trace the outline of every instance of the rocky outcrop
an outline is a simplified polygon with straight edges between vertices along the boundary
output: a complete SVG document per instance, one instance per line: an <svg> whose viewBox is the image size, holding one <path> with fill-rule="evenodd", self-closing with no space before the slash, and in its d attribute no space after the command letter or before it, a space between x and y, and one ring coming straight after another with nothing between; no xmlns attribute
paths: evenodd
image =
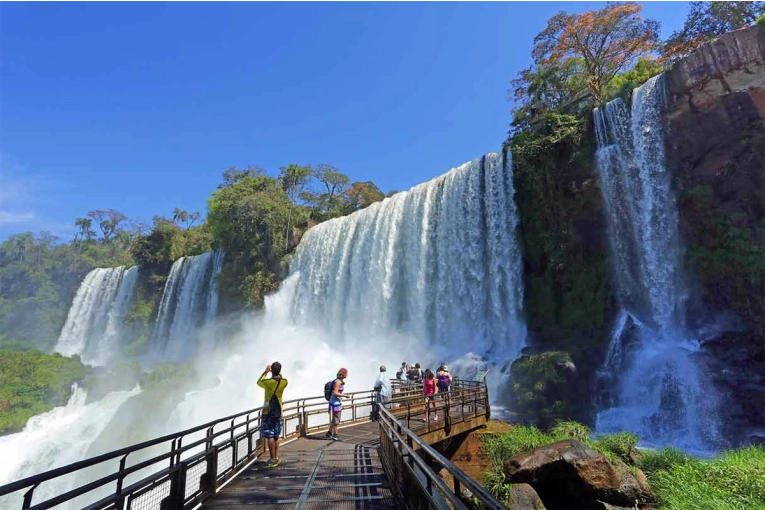
<svg viewBox="0 0 765 510"><path fill-rule="evenodd" d="M638 470L633 471L625 465L620 463L612 464L602 455L579 441L571 439L555 443L512 457L504 462L504 472L512 483L527 483L536 491L547 508L594 508L601 502L619 506L649 505L654 499L644 475Z"/></svg>
<svg viewBox="0 0 765 510"><path fill-rule="evenodd" d="M513 407L519 419L542 428L549 428L559 419L572 419L585 422L589 419L589 394L587 380L581 376L569 353L562 351L535 352L533 348L525 348L521 356L512 363L510 372L512 381L513 399Z"/></svg>
<svg viewBox="0 0 765 510"><path fill-rule="evenodd" d="M672 170L679 200L681 230L686 248L686 266L694 286L690 294L701 298L692 307L688 320L725 332L702 342L709 373L722 395L721 409L727 429L722 433L734 443L744 442L747 430L765 428L765 280L765 30L756 26L725 34L715 41L703 45L667 72L669 103L667 116L669 131L666 141L667 166ZM735 315L726 317L724 311Z"/></svg>

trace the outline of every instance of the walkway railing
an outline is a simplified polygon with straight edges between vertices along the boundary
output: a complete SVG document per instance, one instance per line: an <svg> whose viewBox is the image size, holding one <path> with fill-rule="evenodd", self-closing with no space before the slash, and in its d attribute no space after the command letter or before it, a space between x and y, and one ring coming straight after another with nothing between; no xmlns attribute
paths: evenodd
<svg viewBox="0 0 765 510"><path fill-rule="evenodd" d="M75 502L77 507L92 509L138 510L149 509L189 509L216 492L217 488L264 451L264 443L259 440L263 406L219 419L196 427L124 448L17 481L0 487L0 497L24 490L22 509L46 509L68 502ZM322 396L284 401L282 440L289 440L325 428L328 421L326 400ZM35 492L49 482L87 470L108 474L64 493L39 501L34 501ZM374 391L349 393L350 398L345 401L340 425L369 421L373 406Z"/></svg>
<svg viewBox="0 0 765 510"><path fill-rule="evenodd" d="M66 503L91 510L171 510L190 509L214 494L221 485L238 473L265 450L260 436L261 414L264 407L259 407L178 432L35 475L0 487L0 497L23 492L22 509L48 509ZM488 394L485 383L455 382L451 391L438 400L438 407L444 419L437 424L428 420L421 385L411 385L393 381L393 398L379 409L382 455L387 474L395 484L411 480L421 488L420 499L437 508L465 508L459 501L460 487L468 488L487 508L504 508L475 482L421 439L418 434L442 430L448 435L451 424L480 416L489 417ZM327 429L327 403L323 396L284 401L282 440L289 440ZM376 406L374 391L353 392L345 401L340 426L370 421ZM62 494L46 495L46 485L62 479L70 479L83 474L94 481L76 483L74 488ZM431 465L444 467L453 476L454 490L448 488Z"/></svg>

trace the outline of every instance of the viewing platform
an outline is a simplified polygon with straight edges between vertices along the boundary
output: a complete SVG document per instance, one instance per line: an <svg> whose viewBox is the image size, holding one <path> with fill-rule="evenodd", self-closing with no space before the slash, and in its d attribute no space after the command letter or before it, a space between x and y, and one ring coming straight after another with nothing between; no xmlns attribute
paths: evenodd
<svg viewBox="0 0 765 510"><path fill-rule="evenodd" d="M438 442L453 439L484 426L490 417L489 397L485 378L479 381L456 380L449 391L436 398L439 420L427 414L421 385L393 381L393 397L379 412L375 421L374 391L353 392L344 403L338 441L325 438L328 420L327 403L323 396L284 402L279 468L266 468L262 458L266 446L260 438L261 408L253 409L186 430L65 466L0 487L0 502L13 493L19 500L19 509L76 508L116 510L254 509L263 508L329 509L468 508L463 498L471 497L487 508L506 508L438 451ZM60 478L90 480L72 484L73 488L64 494L47 494L45 484Z"/></svg>

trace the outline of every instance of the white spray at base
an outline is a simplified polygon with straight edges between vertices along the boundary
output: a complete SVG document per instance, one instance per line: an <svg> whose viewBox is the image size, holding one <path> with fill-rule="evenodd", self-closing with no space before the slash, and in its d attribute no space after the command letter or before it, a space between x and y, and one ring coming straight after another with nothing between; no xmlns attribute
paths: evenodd
<svg viewBox="0 0 765 510"><path fill-rule="evenodd" d="M601 376L601 387L618 385L618 389L601 403L604 408L597 416L596 432L605 433L632 430L649 446L671 445L690 451L706 451L717 442L716 397L693 360L692 353L698 350L698 343L689 338L684 319L685 288L682 276L682 249L678 228L678 215L669 173L665 165L663 121L664 95L663 74L651 79L634 91L631 113L620 98L594 111L598 147L597 158L600 186L606 208L613 269L623 313L617 322Z"/></svg>
<svg viewBox="0 0 765 510"><path fill-rule="evenodd" d="M139 389L109 393L99 401L86 404L87 391L75 385L72 395L66 405L30 418L22 432L0 437L0 485L40 473L84 459L90 446L96 439L106 423L114 417L121 405L131 397L139 393ZM33 502L37 502L63 493L73 488L74 476L69 475L44 483L35 490ZM0 509L16 509L21 508L23 492L0 498Z"/></svg>

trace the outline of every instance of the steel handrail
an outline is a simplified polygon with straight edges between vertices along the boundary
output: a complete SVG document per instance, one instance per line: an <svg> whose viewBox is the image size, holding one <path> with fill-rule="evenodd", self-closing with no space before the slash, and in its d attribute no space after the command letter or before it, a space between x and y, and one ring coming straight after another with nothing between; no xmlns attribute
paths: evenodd
<svg viewBox="0 0 765 510"><path fill-rule="evenodd" d="M87 508L120 508L125 499L138 497L156 485L171 482L181 507L186 508L214 493L218 485L239 471L247 462L262 452L263 443L254 437L260 429L261 415L265 405L224 417L187 429L34 475L0 487L0 496L28 489L24 496L23 508L49 508L99 489L117 480L117 490ZM343 423L357 423L362 419L357 414L357 409L377 406L381 413L398 421L386 405L407 411L407 420L414 402L414 410L423 408L422 384L404 384L397 387L391 398L384 404L375 402L375 391L361 391L349 393L347 408L352 410L352 417ZM36 488L47 481L121 457L120 466L115 472L33 505L31 501ZM289 439L307 434L309 430L325 426L309 426L307 417L317 415L328 405L323 395L284 401L282 418L285 423L297 420L297 426L293 432L283 431L282 438ZM489 400L484 385L463 385L458 382L453 385L453 391L443 394L455 404L477 402L479 398ZM206 463L207 482L196 489L189 497L185 496L186 470L202 462ZM128 467L124 466L128 456L172 441L170 450ZM159 469L124 488L122 484L127 477L153 466ZM218 453L231 448L231 462L218 462ZM183 439L190 435L204 432L204 436L185 445ZM445 485L429 475L428 485L434 484L443 493ZM182 454L204 445L204 449L182 460ZM465 475L449 462L440 463L450 471L456 468L460 479ZM413 462L422 470L428 468L422 461L413 458ZM468 479L463 484L469 488L476 483ZM425 444L410 429L406 428L420 443ZM247 440L242 451L242 440ZM477 415L477 403L473 413ZM223 424L225 428L214 430ZM216 442L223 435L223 440Z"/></svg>
<svg viewBox="0 0 765 510"><path fill-rule="evenodd" d="M486 508L498 510L507 508L484 488L436 450L420 438L418 434L413 431L386 406L380 408L381 427L389 439L398 441L421 469L422 474L429 479L429 482L436 485L455 508L465 508L463 502L455 503L454 498L459 498L460 486L467 488ZM409 441L419 447L419 451L424 454L447 470L453 477L455 481L455 488L454 493L446 487L439 475L416 455L412 456L415 450L409 445ZM464 395L469 393L477 407L479 396L485 398L489 395L485 384L479 384L467 390L457 387L451 391L443 394L451 396ZM436 502L427 488L423 486L416 474L413 466L406 462L404 463L417 480L432 503L437 506ZM456 402L451 403L458 405L465 404L458 397ZM488 414L488 405L484 412ZM473 411L477 415L477 408ZM426 469L422 468L424 462Z"/></svg>
<svg viewBox="0 0 765 510"><path fill-rule="evenodd" d="M0 487L0 496L4 496L35 484L39 484L52 479L128 454L165 443L169 441L213 427L221 423L246 415L260 412L267 406L263 406L244 411L197 426L113 451L57 468L10 483ZM284 405L321 398L326 405L323 395L296 399L283 402L283 416L285 420L297 417L299 414L285 415L284 411L290 411L294 409L300 409L300 406L284 409ZM256 418L246 422L215 433L213 437L250 423L260 418ZM367 390L350 393L348 395L364 394L368 395L373 392ZM195 446L199 446L198 442Z"/></svg>

